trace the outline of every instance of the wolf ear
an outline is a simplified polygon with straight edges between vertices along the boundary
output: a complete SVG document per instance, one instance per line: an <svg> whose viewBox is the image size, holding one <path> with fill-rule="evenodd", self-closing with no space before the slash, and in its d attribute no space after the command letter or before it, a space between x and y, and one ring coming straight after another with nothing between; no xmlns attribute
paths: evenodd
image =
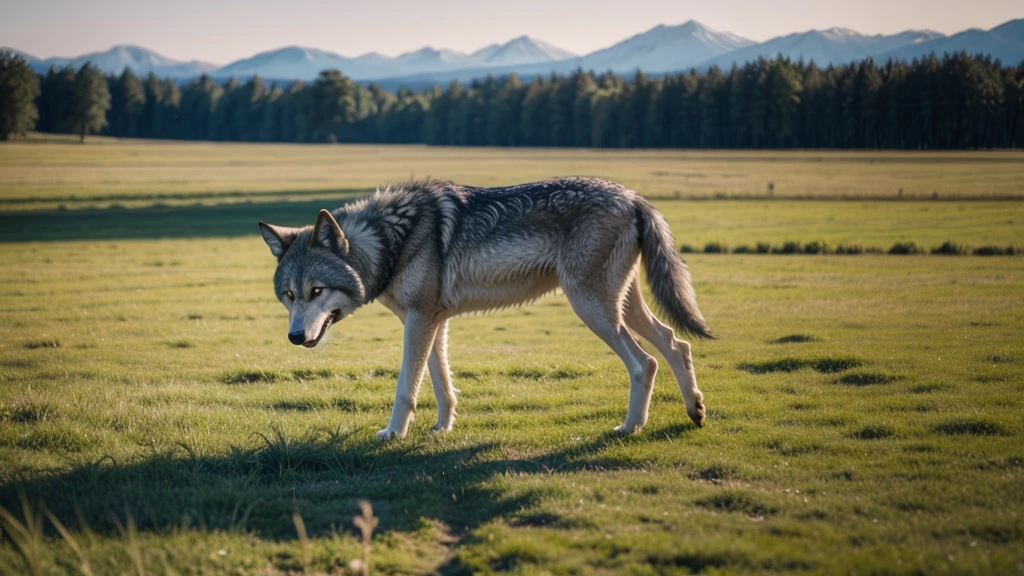
<svg viewBox="0 0 1024 576"><path fill-rule="evenodd" d="M325 210L321 210L319 214L310 237L310 246L320 246L331 250L336 251L342 255L347 255L349 248L348 241L337 222L329 211Z"/></svg>
<svg viewBox="0 0 1024 576"><path fill-rule="evenodd" d="M299 228L290 228L271 225L261 221L258 224L261 235L269 247L273 255L280 260L284 254L301 231Z"/></svg>

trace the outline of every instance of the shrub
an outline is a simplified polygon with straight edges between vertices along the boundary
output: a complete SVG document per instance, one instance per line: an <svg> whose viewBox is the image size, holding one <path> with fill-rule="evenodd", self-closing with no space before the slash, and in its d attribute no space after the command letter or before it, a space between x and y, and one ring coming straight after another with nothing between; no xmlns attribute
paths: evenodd
<svg viewBox="0 0 1024 576"><path fill-rule="evenodd" d="M756 245L756 252L759 254L767 254L771 252L771 247L770 243L758 242Z"/></svg>
<svg viewBox="0 0 1024 576"><path fill-rule="evenodd" d="M692 253L695 251L693 246L688 244L684 244L680 246L680 252L683 253Z"/></svg>
<svg viewBox="0 0 1024 576"><path fill-rule="evenodd" d="M773 247L772 252L782 254L797 254L801 253L801 246L798 242L792 241L787 241L781 246Z"/></svg>
<svg viewBox="0 0 1024 576"><path fill-rule="evenodd" d="M841 244L835 247L834 254L861 254L865 253L865 249L862 245L858 244Z"/></svg>
<svg viewBox="0 0 1024 576"><path fill-rule="evenodd" d="M1013 246L1002 247L993 245L988 245L977 248L972 251L974 255L984 256L1005 255L1014 255L1016 252Z"/></svg>
<svg viewBox="0 0 1024 576"><path fill-rule="evenodd" d="M967 247L953 242L948 240L941 245L932 249L931 254L952 255L961 255L969 253Z"/></svg>
<svg viewBox="0 0 1024 576"><path fill-rule="evenodd" d="M745 254L752 253L753 249L747 245L742 245L734 248L732 251L735 254Z"/></svg>
<svg viewBox="0 0 1024 576"><path fill-rule="evenodd" d="M728 247L724 244L716 241L707 243L704 247L704 253L728 253Z"/></svg>
<svg viewBox="0 0 1024 576"><path fill-rule="evenodd" d="M814 241L804 245L803 249L803 253L808 254L828 254L832 252L831 247L827 243L819 241Z"/></svg>
<svg viewBox="0 0 1024 576"><path fill-rule="evenodd" d="M916 244L916 242L908 241L906 242L898 242L891 247L888 251L889 254L899 255L920 254L925 253L924 249Z"/></svg>

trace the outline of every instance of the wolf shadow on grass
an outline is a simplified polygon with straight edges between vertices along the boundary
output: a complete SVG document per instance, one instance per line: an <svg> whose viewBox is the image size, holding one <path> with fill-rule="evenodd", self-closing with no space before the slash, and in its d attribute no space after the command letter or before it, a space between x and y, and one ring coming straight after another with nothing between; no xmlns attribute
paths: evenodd
<svg viewBox="0 0 1024 576"><path fill-rule="evenodd" d="M212 529L251 532L268 539L289 540L297 538L292 517L298 511L310 536L329 534L333 530L348 530L361 498L370 501L384 531L413 532L422 529L424 520L440 522L456 536L496 518L510 515L539 502L541 494L527 491L511 497L490 486L487 480L506 474L540 474L639 467L640 463L607 454L604 449L625 442L668 442L695 429L689 425L647 430L642 436L623 438L611 433L555 451L525 458L507 457L498 445L487 442L465 445L443 439L411 438L383 445L363 429L355 432L319 431L294 439L277 432L254 434L254 448L233 448L228 455L209 456L186 446L124 465L108 457L61 473L41 474L0 484L0 505L10 511L19 510L22 493L32 505L45 504L64 524L115 535L127 516L132 518L140 531L160 531L188 525Z"/></svg>

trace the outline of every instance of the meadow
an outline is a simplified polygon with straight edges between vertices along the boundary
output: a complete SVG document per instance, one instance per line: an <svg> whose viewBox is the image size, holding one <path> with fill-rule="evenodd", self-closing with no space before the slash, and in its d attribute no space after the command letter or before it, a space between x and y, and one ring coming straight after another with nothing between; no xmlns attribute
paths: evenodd
<svg viewBox="0 0 1024 576"><path fill-rule="evenodd" d="M418 417L406 439L381 445L372 435L388 419L401 352L401 324L377 303L335 326L326 345L311 351L288 345L286 312L272 294L273 259L255 230L255 220L294 225L310 222L317 210L364 194L379 181L428 175L491 186L574 172L613 177L655 199L682 244L816 241L884 247L900 241L1024 246L1024 156L1018 153L634 152L151 143L100 140L84 146L47 141L0 145L0 507L0 573L203 574L352 573L366 552L352 520L366 499L379 519L368 553L370 573L729 573L983 574L1024 572L1024 258L1019 256L687 254L702 309L719 339L694 342L694 362L709 411L705 428L692 426L666 362L659 369L649 424L639 436L619 437L610 432L624 417L629 381L618 359L574 317L563 295L551 294L531 306L453 320L449 348L461 413L451 434L430 433L435 405L428 385L421 391Z"/></svg>

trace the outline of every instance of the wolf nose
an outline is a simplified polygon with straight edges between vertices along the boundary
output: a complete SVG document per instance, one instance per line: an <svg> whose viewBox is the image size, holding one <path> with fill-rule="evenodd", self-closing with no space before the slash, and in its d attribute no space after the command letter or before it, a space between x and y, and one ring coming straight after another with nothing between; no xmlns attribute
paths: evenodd
<svg viewBox="0 0 1024 576"><path fill-rule="evenodd" d="M288 338L291 343L295 345L302 345L305 341L305 334L302 330L288 333Z"/></svg>

